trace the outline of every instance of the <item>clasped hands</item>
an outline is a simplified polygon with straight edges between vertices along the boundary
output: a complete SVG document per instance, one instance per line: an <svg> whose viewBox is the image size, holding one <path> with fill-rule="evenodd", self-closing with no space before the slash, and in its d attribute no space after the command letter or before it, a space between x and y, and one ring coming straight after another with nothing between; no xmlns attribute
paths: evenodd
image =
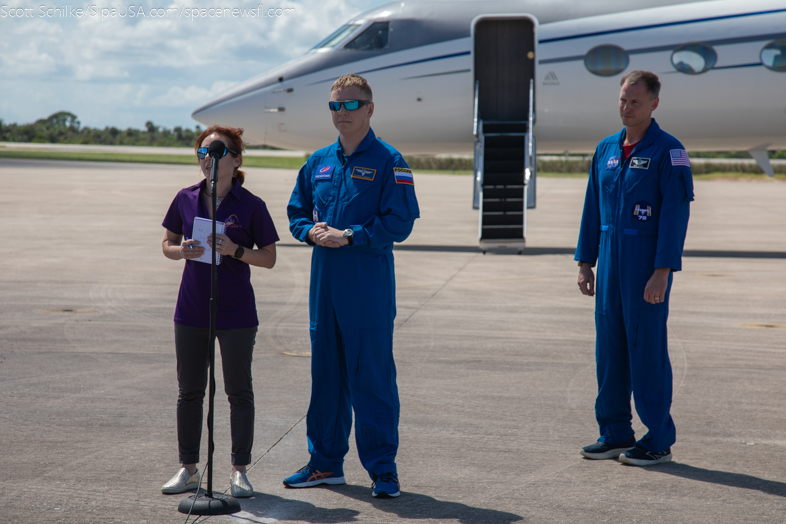
<svg viewBox="0 0 786 524"><path fill-rule="evenodd" d="M323 247L338 248L348 244L348 241L344 234L343 230L339 230L328 226L326 222L317 222L314 226L308 233L310 240L316 244Z"/></svg>

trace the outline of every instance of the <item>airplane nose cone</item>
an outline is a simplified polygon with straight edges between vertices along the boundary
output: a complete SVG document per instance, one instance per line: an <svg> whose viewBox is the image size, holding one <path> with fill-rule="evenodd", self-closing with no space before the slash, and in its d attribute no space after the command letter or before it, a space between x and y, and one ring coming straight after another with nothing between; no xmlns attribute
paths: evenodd
<svg viewBox="0 0 786 524"><path fill-rule="evenodd" d="M195 110L192 114L192 118L206 126L217 125L244 128L244 140L250 143L265 143L266 117L264 110L264 94L259 92L253 92L236 96L224 96L209 102Z"/></svg>

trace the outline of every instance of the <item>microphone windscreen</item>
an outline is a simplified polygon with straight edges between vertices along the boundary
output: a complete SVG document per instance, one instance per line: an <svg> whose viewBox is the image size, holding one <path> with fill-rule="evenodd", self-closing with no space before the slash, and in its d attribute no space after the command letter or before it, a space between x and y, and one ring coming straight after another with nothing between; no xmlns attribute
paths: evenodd
<svg viewBox="0 0 786 524"><path fill-rule="evenodd" d="M222 158L225 152L226 146L222 141L218 140L214 140L208 147L208 155L212 158Z"/></svg>

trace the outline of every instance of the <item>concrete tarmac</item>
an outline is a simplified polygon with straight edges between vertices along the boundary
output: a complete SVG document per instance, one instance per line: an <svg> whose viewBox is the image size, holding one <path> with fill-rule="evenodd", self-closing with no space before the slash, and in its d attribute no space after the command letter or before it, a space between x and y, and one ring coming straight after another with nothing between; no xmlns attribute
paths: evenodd
<svg viewBox="0 0 786 524"><path fill-rule="evenodd" d="M307 309L310 249L292 240L284 211L297 172L289 170L248 169L246 187L266 200L281 237L276 268L252 270L260 321L253 367L256 402L256 435L249 477L256 491L236 515L188 520L221 523L574 523L605 522L732 523L786 522L786 230L784 181L697 182L683 271L675 275L669 329L674 385L673 415L678 433L673 462L645 469L581 458L578 448L596 441L593 300L579 294L573 256L586 183L582 178L544 178L538 181L538 209L529 213L529 249L521 256L477 252L477 212L471 210L471 179L465 176L415 174L422 214L410 239L396 248L398 313L394 343L402 408L398 462L402 496L395 500L372 500L369 478L358 462L353 438L346 461L347 486L293 490L284 488L281 480L308 462L304 418L311 393ZM162 496L160 488L178 469L175 418L177 392L172 320L183 264L162 257L162 219L176 191L201 179L196 167L37 161L1 159L0 217L3 227L0 278L0 523L178 523L186 520L176 509L184 495ZM230 472L228 406L218 372L214 488L226 491ZM645 430L635 418L637 436Z"/></svg>

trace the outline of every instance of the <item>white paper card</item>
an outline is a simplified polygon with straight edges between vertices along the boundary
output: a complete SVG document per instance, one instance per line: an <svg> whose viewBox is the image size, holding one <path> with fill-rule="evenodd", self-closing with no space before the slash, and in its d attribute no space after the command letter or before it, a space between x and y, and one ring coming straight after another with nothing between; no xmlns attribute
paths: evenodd
<svg viewBox="0 0 786 524"><path fill-rule="evenodd" d="M212 220L200 217L195 217L193 225L193 239L200 241L199 247L204 247L205 250L202 256L193 260L210 264L212 263L212 250L206 241L212 234ZM216 234L223 234L225 225L224 222L216 221ZM216 260L216 265L220 264L221 259L221 255L217 253Z"/></svg>

